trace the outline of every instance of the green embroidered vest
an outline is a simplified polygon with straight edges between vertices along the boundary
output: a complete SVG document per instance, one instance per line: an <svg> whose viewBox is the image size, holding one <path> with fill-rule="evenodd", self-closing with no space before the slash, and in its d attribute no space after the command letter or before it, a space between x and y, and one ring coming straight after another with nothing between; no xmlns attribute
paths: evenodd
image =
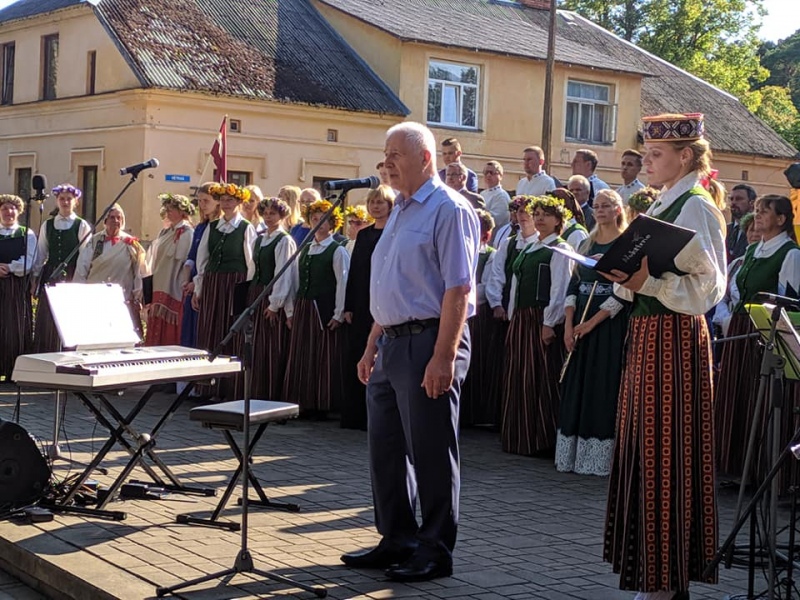
<svg viewBox="0 0 800 600"><path fill-rule="evenodd" d="M56 265L61 263L79 243L79 236L80 224L84 221L80 217L76 217L71 227L66 230L59 230L55 228L53 218L46 220L46 236L48 244L48 255L47 264ZM77 263L78 253L75 253L72 257L67 265L68 272L73 272Z"/></svg>
<svg viewBox="0 0 800 600"><path fill-rule="evenodd" d="M334 241L321 253L313 255L309 254L309 246L304 247L299 257L299 283L298 297L309 299L318 299L328 295L335 298L336 286L336 279L333 267L333 255L340 245Z"/></svg>
<svg viewBox="0 0 800 600"><path fill-rule="evenodd" d="M631 313L631 317L676 314L676 313L666 307L658 300L654 297L639 294L635 294ZM713 202L708 192L703 187L695 187L684 193L666 210L657 216L650 215L665 222L674 223L683 208L691 196L703 196Z"/></svg>
<svg viewBox="0 0 800 600"><path fill-rule="evenodd" d="M479 284L482 280L483 274L487 263L489 258L496 250L490 246L486 246L485 251L479 253L478 258L477 268L476 275L476 284Z"/></svg>
<svg viewBox="0 0 800 600"><path fill-rule="evenodd" d="M513 274L517 276L517 285L515 299L515 310L526 308L544 308L550 303L550 287L551 283L550 262L553 252L546 246L529 253L525 252L530 244L517 257L512 267ZM560 243L565 243L563 239L558 237L547 246L554 246Z"/></svg>
<svg viewBox="0 0 800 600"><path fill-rule="evenodd" d="M753 244L748 247L741 267L736 276L736 284L740 294L740 299L733 312L745 313L745 305L751 302L757 293L762 292L778 294L778 277L784 260L789 251L799 248L796 243L789 239L771 256L760 258L755 258L755 250L758 244Z"/></svg>
<svg viewBox="0 0 800 600"><path fill-rule="evenodd" d="M572 233L579 230L585 232L588 236L588 230L582 225L576 222L575 222L560 235L566 241Z"/></svg>
<svg viewBox="0 0 800 600"><path fill-rule="evenodd" d="M275 254L278 243L285 237L290 234L284 231L265 246L261 246L262 238L257 238L254 247L254 255L255 269L254 282L260 283L265 285L271 281L274 276L276 268L276 263Z"/></svg>
<svg viewBox="0 0 800 600"><path fill-rule="evenodd" d="M247 273L247 266L244 249L245 232L249 224L248 220L242 220L235 230L230 233L222 233L217 228L219 220L209 223L209 238L208 242L209 258L207 272L226 273Z"/></svg>

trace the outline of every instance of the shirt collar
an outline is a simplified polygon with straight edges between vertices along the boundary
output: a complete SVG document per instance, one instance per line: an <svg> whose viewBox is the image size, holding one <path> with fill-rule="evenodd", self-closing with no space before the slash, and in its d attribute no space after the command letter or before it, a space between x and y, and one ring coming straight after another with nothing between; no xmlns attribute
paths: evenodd
<svg viewBox="0 0 800 600"><path fill-rule="evenodd" d="M71 222L72 220L73 222L76 217L77 216L73 213L72 212L69 216L65 217L60 214L57 214L54 219L54 220L61 221L66 221Z"/></svg>
<svg viewBox="0 0 800 600"><path fill-rule="evenodd" d="M537 245L542 246L547 245L557 239L559 235L558 233L553 233L542 239L538 239L537 241Z"/></svg>
<svg viewBox="0 0 800 600"><path fill-rule="evenodd" d="M790 239L788 233L784 232L779 233L779 234L767 241L760 241L755 251L756 255L771 252L785 244Z"/></svg>
<svg viewBox="0 0 800 600"><path fill-rule="evenodd" d="M409 204L411 200L415 201L418 203L423 204L437 188L445 187L445 185L438 177L431 177L424 183L408 198L399 193L395 200L395 204L399 206L401 210L404 210Z"/></svg>
<svg viewBox="0 0 800 600"><path fill-rule="evenodd" d="M0 230L7 231L12 231L12 232L16 231L20 227L19 223L14 223L11 227L6 227L0 224Z"/></svg>
<svg viewBox="0 0 800 600"><path fill-rule="evenodd" d="M234 216L229 222L225 220L224 216L221 216L217 225L217 229L220 230L226 225L230 225L234 230L244 220L241 214L237 212ZM175 228L177 229L180 224Z"/></svg>
<svg viewBox="0 0 800 600"><path fill-rule="evenodd" d="M635 178L631 183L622 185L623 189L627 189L640 186L644 186L643 185L638 179L639 178Z"/></svg>
<svg viewBox="0 0 800 600"><path fill-rule="evenodd" d="M535 175L527 176L526 174L526 180L527 178L530 182L531 181L535 179L546 175L546 171L542 168L539 172L534 174Z"/></svg>
<svg viewBox="0 0 800 600"><path fill-rule="evenodd" d="M647 214L656 215L656 208L658 213L662 212L665 210L681 196L693 188L700 185L698 173L693 171L688 174L677 182L672 188L668 189L664 188L659 195L658 199L650 208Z"/></svg>
<svg viewBox="0 0 800 600"><path fill-rule="evenodd" d="M280 235L286 233L282 226L279 226L274 232L270 233L266 231L265 232L262 237L263 240L273 240Z"/></svg>
<svg viewBox="0 0 800 600"><path fill-rule="evenodd" d="M485 190L487 192L494 192L499 190L503 188L502 187L499 183L497 186L492 187Z"/></svg>
<svg viewBox="0 0 800 600"><path fill-rule="evenodd" d="M326 247L330 245L330 244L334 242L333 234L332 232L329 236L320 242L317 242L316 238L315 237L311 243L311 246L315 246Z"/></svg>

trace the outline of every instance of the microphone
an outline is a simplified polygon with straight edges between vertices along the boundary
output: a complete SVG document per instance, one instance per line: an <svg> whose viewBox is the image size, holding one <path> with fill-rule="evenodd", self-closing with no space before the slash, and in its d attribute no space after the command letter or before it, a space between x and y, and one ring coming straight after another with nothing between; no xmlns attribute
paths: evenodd
<svg viewBox="0 0 800 600"><path fill-rule="evenodd" d="M765 292L760 292L756 294L756 299L784 308L791 308L795 310L800 310L800 300L793 298Z"/></svg>
<svg viewBox="0 0 800 600"><path fill-rule="evenodd" d="M129 174L135 176L139 174L143 170L151 168L155 168L159 166L159 161L155 158L151 158L150 160L120 169L120 175L125 175Z"/></svg>
<svg viewBox="0 0 800 600"><path fill-rule="evenodd" d="M47 187L47 181L45 176L40 174L35 174L32 179L32 188L36 192L33 198L36 201L42 202L49 196L44 191Z"/></svg>
<svg viewBox="0 0 800 600"><path fill-rule="evenodd" d="M373 189L379 186L380 184L379 178L373 175L366 178L358 179L340 180L326 181L323 186L325 190L332 191L339 190L343 192L346 192L350 190L364 188Z"/></svg>

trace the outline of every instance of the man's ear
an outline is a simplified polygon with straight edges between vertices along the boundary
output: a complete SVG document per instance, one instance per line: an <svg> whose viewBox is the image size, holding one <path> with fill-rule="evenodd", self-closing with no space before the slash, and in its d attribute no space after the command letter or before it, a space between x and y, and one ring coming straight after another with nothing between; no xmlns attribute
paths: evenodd
<svg viewBox="0 0 800 600"><path fill-rule="evenodd" d="M423 164L426 164L430 163L432 156L431 152L427 149L422 150Z"/></svg>

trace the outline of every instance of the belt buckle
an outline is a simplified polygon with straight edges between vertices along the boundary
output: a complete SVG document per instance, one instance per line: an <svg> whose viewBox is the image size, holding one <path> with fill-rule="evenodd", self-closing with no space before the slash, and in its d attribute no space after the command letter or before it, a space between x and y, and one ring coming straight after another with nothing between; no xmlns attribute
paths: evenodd
<svg viewBox="0 0 800 600"><path fill-rule="evenodd" d="M425 330L425 325L419 322L409 323L408 328L410 335L415 335L421 333Z"/></svg>
<svg viewBox="0 0 800 600"><path fill-rule="evenodd" d="M394 339L398 337L396 329L393 327L385 327L384 329L383 327L383 332L386 337L390 339Z"/></svg>

